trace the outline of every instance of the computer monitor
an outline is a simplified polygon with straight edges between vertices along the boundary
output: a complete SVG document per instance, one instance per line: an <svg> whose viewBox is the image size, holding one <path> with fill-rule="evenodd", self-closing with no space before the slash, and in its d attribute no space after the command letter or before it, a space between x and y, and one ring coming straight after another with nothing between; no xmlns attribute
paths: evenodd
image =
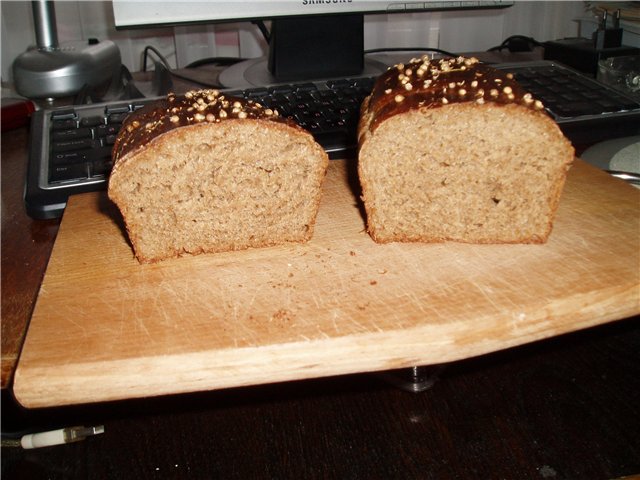
<svg viewBox="0 0 640 480"><path fill-rule="evenodd" d="M425 2L346 0L295 0L273 1L264 0L242 1L155 1L112 0L116 28L134 28L158 26L175 26L192 24L271 20L271 27L268 33L269 53L268 58L256 59L232 67L220 76L220 82L225 86L268 85L291 81L317 80L323 78L341 77L382 72L386 66L372 62L364 62L364 14L421 12L468 9L486 9L503 8L513 5L514 1L500 0L474 1L435 1Z"/></svg>

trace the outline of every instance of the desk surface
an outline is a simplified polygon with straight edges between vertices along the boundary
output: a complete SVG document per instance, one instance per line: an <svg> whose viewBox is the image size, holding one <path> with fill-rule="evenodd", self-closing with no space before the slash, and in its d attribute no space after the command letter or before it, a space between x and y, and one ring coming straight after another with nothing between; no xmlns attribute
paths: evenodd
<svg viewBox="0 0 640 480"><path fill-rule="evenodd" d="M578 160L570 170L552 235L546 245L376 244L365 232L355 173L344 160L330 163L313 239L306 244L184 257L146 266L136 263L116 210L103 193L79 195L69 201L41 289L16 374L14 392L23 406L38 407L177 393L450 362L631 316L640 313L640 215L640 191Z"/></svg>

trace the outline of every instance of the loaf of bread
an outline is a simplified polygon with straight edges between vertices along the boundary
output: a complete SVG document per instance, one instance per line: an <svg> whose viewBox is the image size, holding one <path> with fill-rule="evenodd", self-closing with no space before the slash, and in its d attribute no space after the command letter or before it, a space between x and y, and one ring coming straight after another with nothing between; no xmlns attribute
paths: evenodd
<svg viewBox="0 0 640 480"><path fill-rule="evenodd" d="M392 68L378 79L370 96L363 102L359 127L359 150L358 169L367 220L367 229L374 240L381 243L396 241L419 242L455 241L473 243L544 243L549 236L567 173L574 158L574 150L557 125L546 113L542 104L520 88L513 76L480 63L477 59L461 57L431 60L424 57Z"/></svg>
<svg viewBox="0 0 640 480"><path fill-rule="evenodd" d="M271 110L251 101L227 97L216 90L189 91L183 96L170 95L165 99L148 105L128 117L116 139L113 151L113 167L108 186L108 195L121 211L135 255L142 264L182 255L235 250L307 241L312 235L328 161L326 153L305 130Z"/></svg>

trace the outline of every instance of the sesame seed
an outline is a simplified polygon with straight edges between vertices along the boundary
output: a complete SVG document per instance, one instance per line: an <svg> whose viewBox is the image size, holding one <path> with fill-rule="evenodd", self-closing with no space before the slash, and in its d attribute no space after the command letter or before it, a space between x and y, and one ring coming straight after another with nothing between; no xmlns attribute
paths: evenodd
<svg viewBox="0 0 640 480"><path fill-rule="evenodd" d="M509 86L507 86L503 88L503 92L508 95L512 94L513 91L511 87Z"/></svg>
<svg viewBox="0 0 640 480"><path fill-rule="evenodd" d="M403 101L404 100L404 96L400 94L397 94L394 98L397 103L399 103Z"/></svg>
<svg viewBox="0 0 640 480"><path fill-rule="evenodd" d="M247 112L243 111L240 111L238 114L238 118L245 119L243 118L247 118L248 115Z"/></svg>
<svg viewBox="0 0 640 480"><path fill-rule="evenodd" d="M179 117L176 115L174 115L170 117L170 121L173 123L178 123L179 121Z"/></svg>

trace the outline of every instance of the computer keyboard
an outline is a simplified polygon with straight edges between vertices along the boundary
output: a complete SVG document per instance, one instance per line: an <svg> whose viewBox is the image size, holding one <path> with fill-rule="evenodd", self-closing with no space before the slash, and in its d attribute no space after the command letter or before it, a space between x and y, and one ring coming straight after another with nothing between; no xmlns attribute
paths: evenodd
<svg viewBox="0 0 640 480"><path fill-rule="evenodd" d="M96 104L80 105L36 112L32 118L29 159L25 192L25 203L28 215L37 219L57 218L63 213L68 195L104 189L111 169L111 147L126 115L155 99L151 98ZM253 99L292 117L302 126L310 131L331 157L349 156L356 146L356 130L361 102L370 91L375 78L367 77L275 86L231 91L226 93ZM595 125L601 133L604 125L629 125L640 126L640 103L588 77L553 62L542 62L496 65L496 67L514 72L518 81L544 102L549 112L565 132L586 132L590 136Z"/></svg>
<svg viewBox="0 0 640 480"><path fill-rule="evenodd" d="M561 126L566 123L577 122L585 122L591 120L605 120L609 118L608 114L614 114L621 117L628 116L638 118L640 106L640 100L632 98L617 90L607 87L596 80L555 62L544 61L539 62L516 64L504 64L497 67L512 72L520 85L535 97L541 100L550 114Z"/></svg>

